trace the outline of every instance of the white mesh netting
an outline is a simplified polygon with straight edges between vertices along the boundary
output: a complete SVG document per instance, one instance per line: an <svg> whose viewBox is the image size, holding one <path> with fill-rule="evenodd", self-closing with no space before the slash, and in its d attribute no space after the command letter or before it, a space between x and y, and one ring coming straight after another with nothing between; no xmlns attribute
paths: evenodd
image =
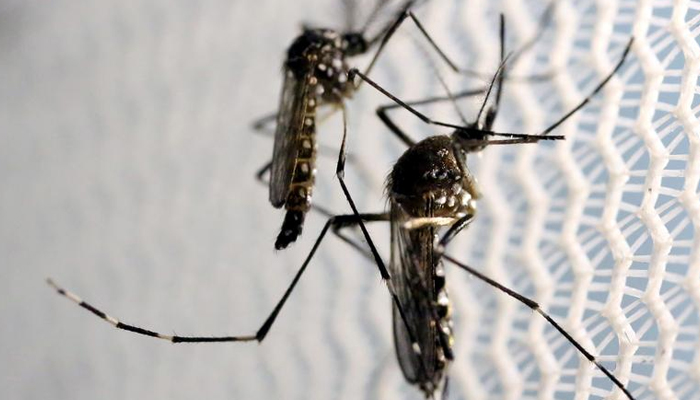
<svg viewBox="0 0 700 400"><path fill-rule="evenodd" d="M283 292L324 221L317 214L309 218L303 239L289 251L275 254L271 247L283 216L268 205L266 189L254 182L253 173L270 157L272 141L252 135L249 122L277 106L281 55L302 21L342 27L339 2L209 1L199 3L162 1L112 2L108 1L0 2L0 179L0 259L3 264L0 386L6 398L136 398L421 398L420 392L404 383L391 344L390 302L373 266L334 238L329 238L263 344L172 345L118 331L53 294L42 282L49 275L112 314L134 324L184 334L253 333ZM452 254L538 301L627 385L637 399L697 399L700 380L700 261L698 253L700 154L698 111L700 1L560 1L553 23L532 51L523 56L512 73L522 75L555 70L554 79L539 84L509 82L498 129L536 133L584 97L614 65L631 33L637 38L627 63L599 96L558 130L566 142L488 149L472 162L484 194L477 220L451 247ZM456 360L451 369L451 399L554 399L622 398L608 380L535 314L513 300L454 269L447 272L455 308ZM535 33L544 1L432 0L417 12L435 38L462 65L490 73L497 63L497 12L505 12L509 47L514 48ZM350 105L351 150L361 165L348 165L349 182L363 210L378 211L383 205L381 182L403 147L374 119L373 108L385 99L365 87ZM405 39L416 29L406 24L372 76L403 97L414 98L442 92L415 41ZM339 212L348 211L333 175L334 159L323 157L315 201ZM335 148L341 136L337 118L320 127L321 141ZM395 114L414 137L436 133L405 114ZM388 255L387 228L371 229L384 255ZM444 73L454 90L481 83ZM449 108L431 107L425 112L456 121ZM474 104L465 103L462 110L469 117Z"/></svg>

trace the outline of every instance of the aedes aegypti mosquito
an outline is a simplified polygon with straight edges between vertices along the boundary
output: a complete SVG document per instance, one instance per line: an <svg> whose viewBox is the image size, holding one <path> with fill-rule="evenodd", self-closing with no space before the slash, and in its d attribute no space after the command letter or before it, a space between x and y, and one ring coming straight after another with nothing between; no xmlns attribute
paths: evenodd
<svg viewBox="0 0 700 400"><path fill-rule="evenodd" d="M306 214L310 208L315 177L316 151L316 109L327 104L344 110L344 100L351 97L357 87L347 79L348 64L346 59L363 54L377 45L379 46L365 72L371 71L386 43L398 27L408 9L416 4L416 0L409 0L404 3L398 16L373 37L366 37L367 26L389 2L379 1L361 30L352 29L348 20L345 32L322 28L305 28L301 34L294 39L288 50L283 66L283 83L278 110L275 115L263 118L254 124L255 130L261 130L267 122L276 121L272 159L257 174L260 181L269 170L269 201L276 208L284 207L286 211L282 226L275 242L275 248L279 250L287 247L301 235Z"/></svg>
<svg viewBox="0 0 700 400"><path fill-rule="evenodd" d="M451 135L436 135L411 144L395 164L387 180L386 189L390 212L362 214L358 211L345 185L340 181L346 197L357 219L349 222L346 226L359 225L370 251L346 236L338 233L344 240L373 259L383 269L383 262L363 222L389 222L391 229L391 256L388 270L391 277L392 287L398 300L394 302L394 334L397 357L406 381L418 386L426 396L432 398L436 390L447 385L445 371L452 358L452 334L449 299L447 295L443 259L512 297L539 314L575 347L580 354L595 365L630 399L635 399L622 382L581 345L534 301L491 279L464 263L444 253L446 246L473 221L476 214L476 201L480 196L477 183L467 168L466 158L469 153L479 152L487 146L532 143L545 139L564 139L564 137L548 135L591 100L622 66L632 46L633 38L629 41L617 65L584 100L537 135L497 133L491 130L498 112L507 59L504 54L504 23L501 15L501 66L491 82L484 101L474 122L464 127L432 120L392 94L356 69L350 71L349 80L358 77L397 103L390 108L402 107L412 113L426 123L455 129ZM382 119L389 129L405 141L408 136L384 113ZM486 107L493 89L495 100L493 105ZM488 139L494 136L506 136L506 139Z"/></svg>

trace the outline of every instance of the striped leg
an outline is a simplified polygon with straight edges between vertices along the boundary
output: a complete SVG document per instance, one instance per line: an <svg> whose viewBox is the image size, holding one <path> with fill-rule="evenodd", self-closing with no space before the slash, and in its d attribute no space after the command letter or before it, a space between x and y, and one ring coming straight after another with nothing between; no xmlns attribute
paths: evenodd
<svg viewBox="0 0 700 400"><path fill-rule="evenodd" d="M358 243L352 243L352 239L344 237L339 231L343 228L360 224L357 214L338 215L330 216L326 210L317 207L319 212L329 217L307 257L282 297L266 320L254 335L224 336L187 336L167 335L158 332L122 322L83 300L75 294L61 287L49 278L47 282L57 293L65 297L119 329L176 343L234 342L245 342L254 341L261 342L266 336L282 308L304 272L330 228L340 238L359 250L366 253ZM386 221L388 217L384 212L374 214L359 214L359 220L368 222ZM378 253L373 255L378 257Z"/></svg>
<svg viewBox="0 0 700 400"><path fill-rule="evenodd" d="M190 337L162 334L151 330L128 324L122 322L81 299L80 297L73 293L64 289L56 284L50 277L46 282L61 295L69 299L85 309L119 329L176 343L183 343L188 342L192 343L209 342L226 342L263 340L262 338L258 339L257 335L239 336L203 337Z"/></svg>
<svg viewBox="0 0 700 400"><path fill-rule="evenodd" d="M254 335L222 336L187 336L167 335L148 329L124 323L86 302L75 294L62 288L49 278L46 282L61 295L71 300L80 306L119 329L176 343L232 342L247 342L254 341L261 342L266 336L288 298L294 289L330 228L337 229L336 225L345 226L351 221L356 221L358 217L354 214L329 217L307 257L280 300L265 321ZM368 220L372 220L373 216L367 216Z"/></svg>

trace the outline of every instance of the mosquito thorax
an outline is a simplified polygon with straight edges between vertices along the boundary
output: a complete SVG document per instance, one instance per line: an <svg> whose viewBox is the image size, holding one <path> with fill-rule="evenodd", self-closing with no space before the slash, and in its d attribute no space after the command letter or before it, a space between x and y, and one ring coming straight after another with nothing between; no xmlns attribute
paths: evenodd
<svg viewBox="0 0 700 400"><path fill-rule="evenodd" d="M451 137L442 135L427 138L413 146L398 159L390 175L387 186L390 197L408 213L417 217L425 216L427 200L432 203L432 217L453 217L474 209L474 201L467 179L468 173L463 170L465 164L464 153L455 150L454 143Z"/></svg>
<svg viewBox="0 0 700 400"><path fill-rule="evenodd" d="M341 101L343 97L347 97L352 93L353 87L348 81L347 76L348 66L345 60L346 56L353 55L348 53L350 46L353 50L362 45L354 42L350 45L345 36L331 29L306 29L301 35L297 37L289 48L287 54L286 67L299 79L310 75L314 82L315 94L321 102L334 103Z"/></svg>

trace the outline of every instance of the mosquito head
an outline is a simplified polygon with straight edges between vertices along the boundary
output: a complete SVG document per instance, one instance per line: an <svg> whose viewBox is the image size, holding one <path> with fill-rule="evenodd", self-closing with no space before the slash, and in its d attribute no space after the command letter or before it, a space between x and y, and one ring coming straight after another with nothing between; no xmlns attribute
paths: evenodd
<svg viewBox="0 0 700 400"><path fill-rule="evenodd" d="M488 138L477 122L464 128L457 128L452 134L452 138L464 152L468 153L481 151L486 147Z"/></svg>
<svg viewBox="0 0 700 400"><path fill-rule="evenodd" d="M343 34L343 40L345 48L345 52L347 56L353 56L365 53L368 49L368 43L362 33L354 32L351 32Z"/></svg>
<svg viewBox="0 0 700 400"><path fill-rule="evenodd" d="M418 143L405 152L398 160L389 177L387 190L392 201L399 204L410 214L414 216L424 216L427 205L430 201L432 216L453 216L471 206L472 198L466 179L468 172L464 170L464 153L455 148L453 140L448 136L433 136Z"/></svg>

